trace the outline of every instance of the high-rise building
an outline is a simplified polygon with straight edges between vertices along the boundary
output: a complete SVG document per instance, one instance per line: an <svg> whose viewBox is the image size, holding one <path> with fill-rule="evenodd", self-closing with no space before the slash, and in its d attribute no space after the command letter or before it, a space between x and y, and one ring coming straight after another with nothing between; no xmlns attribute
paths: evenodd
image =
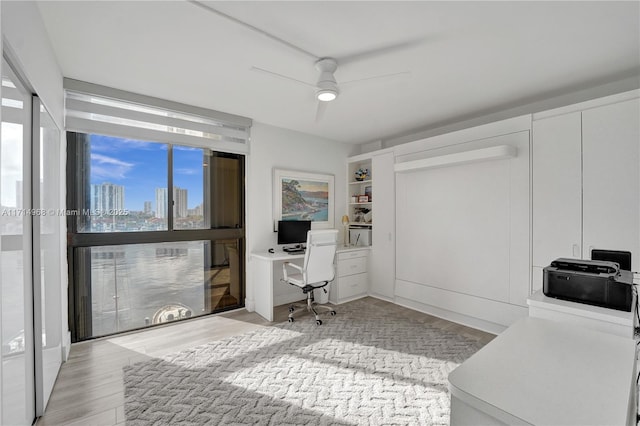
<svg viewBox="0 0 640 426"><path fill-rule="evenodd" d="M184 218L188 216L187 202L188 198L188 191L189 190L177 187L173 187L174 212L174 217L179 218Z"/></svg>
<svg viewBox="0 0 640 426"><path fill-rule="evenodd" d="M156 196L156 203L155 218L167 218L168 201L167 192L167 188L156 188L155 192Z"/></svg>
<svg viewBox="0 0 640 426"><path fill-rule="evenodd" d="M188 209L187 211L189 216L203 216L203 204L201 203L194 208L192 209Z"/></svg>
<svg viewBox="0 0 640 426"><path fill-rule="evenodd" d="M91 210L104 212L116 210L125 210L125 204L124 200L125 196L124 186L114 184L105 182L101 184L91 184L90 205Z"/></svg>
<svg viewBox="0 0 640 426"><path fill-rule="evenodd" d="M179 218L184 218L188 216L187 204L188 196L188 191L189 190L177 187L173 187L173 205L174 217ZM168 207L167 188L156 188L156 209L155 218L166 218L167 216Z"/></svg>
<svg viewBox="0 0 640 426"><path fill-rule="evenodd" d="M151 214L152 212L152 202L150 201L144 201L144 213L147 214Z"/></svg>

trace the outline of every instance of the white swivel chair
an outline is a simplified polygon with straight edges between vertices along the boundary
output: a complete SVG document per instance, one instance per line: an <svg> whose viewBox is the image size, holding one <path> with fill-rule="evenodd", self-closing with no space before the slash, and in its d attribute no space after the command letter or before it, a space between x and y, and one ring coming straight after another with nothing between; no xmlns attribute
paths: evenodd
<svg viewBox="0 0 640 426"><path fill-rule="evenodd" d="M313 293L315 289L326 292L325 288L335 277L334 259L337 247L338 230L308 230L305 256L302 267L290 262L283 262L283 281L301 288L303 293L307 295L306 310L314 313L317 325L323 324L316 309L320 308L328 310L331 315L336 315L335 310L331 306L317 305L313 300ZM289 309L289 322L293 322L295 307L302 307L306 305L292 305Z"/></svg>

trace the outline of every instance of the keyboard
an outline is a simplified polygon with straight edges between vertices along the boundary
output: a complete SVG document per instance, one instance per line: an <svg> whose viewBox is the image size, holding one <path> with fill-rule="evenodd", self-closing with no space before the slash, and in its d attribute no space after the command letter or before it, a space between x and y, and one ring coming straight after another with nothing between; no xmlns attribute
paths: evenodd
<svg viewBox="0 0 640 426"><path fill-rule="evenodd" d="M304 254L305 252L305 250L296 250L294 251L287 251L287 253L291 255Z"/></svg>

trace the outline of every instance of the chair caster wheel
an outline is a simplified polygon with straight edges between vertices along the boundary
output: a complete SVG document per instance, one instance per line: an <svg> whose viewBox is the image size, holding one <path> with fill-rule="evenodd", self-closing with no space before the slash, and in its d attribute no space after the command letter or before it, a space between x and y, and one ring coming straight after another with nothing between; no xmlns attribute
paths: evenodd
<svg viewBox="0 0 640 426"><path fill-rule="evenodd" d="M322 321L320 320L316 320L316 324L318 325L322 325Z"/></svg>
<svg viewBox="0 0 640 426"><path fill-rule="evenodd" d="M288 319L288 323L289 322L293 323L295 321L293 317L289 317Z"/></svg>
<svg viewBox="0 0 640 426"><path fill-rule="evenodd" d="M333 316L337 315L336 314L336 311L330 311L330 315Z"/></svg>
<svg viewBox="0 0 640 426"><path fill-rule="evenodd" d="M294 312L294 308L293 307L289 307L288 310L290 313Z"/></svg>

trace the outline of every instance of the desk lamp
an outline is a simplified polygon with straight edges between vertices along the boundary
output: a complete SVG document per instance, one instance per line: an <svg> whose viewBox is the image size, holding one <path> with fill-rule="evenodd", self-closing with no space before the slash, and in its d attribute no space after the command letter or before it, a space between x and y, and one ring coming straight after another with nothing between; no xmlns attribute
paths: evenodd
<svg viewBox="0 0 640 426"><path fill-rule="evenodd" d="M344 227L344 245L345 247L348 246L348 233L349 219L348 215L343 215L342 219L342 223Z"/></svg>

